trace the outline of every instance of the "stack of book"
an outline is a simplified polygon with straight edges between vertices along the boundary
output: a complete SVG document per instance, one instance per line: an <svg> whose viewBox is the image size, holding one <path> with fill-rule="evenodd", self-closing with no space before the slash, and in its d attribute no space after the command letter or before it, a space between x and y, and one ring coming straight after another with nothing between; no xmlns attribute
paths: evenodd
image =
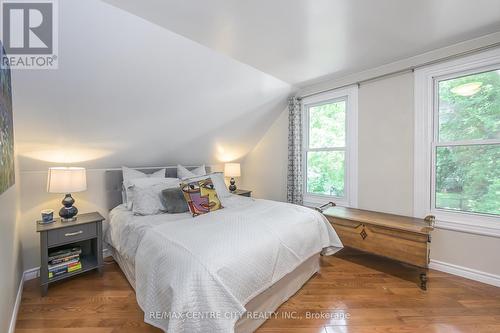
<svg viewBox="0 0 500 333"><path fill-rule="evenodd" d="M80 247L75 247L71 248L63 249L55 252L49 253L48 264L49 278L53 278L60 275L80 270L82 268L81 261L80 257L82 252Z"/></svg>

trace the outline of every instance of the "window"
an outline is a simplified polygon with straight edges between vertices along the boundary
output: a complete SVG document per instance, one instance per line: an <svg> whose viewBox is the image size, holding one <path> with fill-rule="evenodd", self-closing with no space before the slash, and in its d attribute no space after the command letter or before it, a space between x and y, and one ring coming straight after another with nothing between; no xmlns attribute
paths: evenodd
<svg viewBox="0 0 500 333"><path fill-rule="evenodd" d="M500 70L489 71L435 80L436 105L434 110L435 116L434 129L435 157L433 165L434 177L433 185L434 201L434 208L440 209L483 214L500 215L500 132Z"/></svg>
<svg viewBox="0 0 500 333"><path fill-rule="evenodd" d="M414 209L415 216L420 217L430 214L436 215L438 226L450 229L498 236L500 233L500 50L492 50L485 53L417 70L415 80L415 196Z"/></svg>
<svg viewBox="0 0 500 333"><path fill-rule="evenodd" d="M356 206L357 178L356 160L357 154L356 134L357 122L357 88L350 88L319 95L304 100L304 140L304 185L305 193L304 200L307 204L316 205L331 201L341 205Z"/></svg>

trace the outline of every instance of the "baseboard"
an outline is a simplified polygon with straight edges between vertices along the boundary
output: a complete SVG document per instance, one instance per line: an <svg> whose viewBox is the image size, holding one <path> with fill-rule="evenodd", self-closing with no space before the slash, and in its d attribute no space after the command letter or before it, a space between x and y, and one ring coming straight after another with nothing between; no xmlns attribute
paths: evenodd
<svg viewBox="0 0 500 333"><path fill-rule="evenodd" d="M15 302L10 322L8 333L14 333L17 320L17 317L19 310L21 302L24 284L24 272L22 278L21 276L21 280L19 283L18 291L17 293Z"/></svg>
<svg viewBox="0 0 500 333"><path fill-rule="evenodd" d="M36 267L26 270L23 274L23 281L26 281L34 279L38 277L39 277L40 271L40 267Z"/></svg>
<svg viewBox="0 0 500 333"><path fill-rule="evenodd" d="M500 276L493 274L465 267L436 260L431 259L429 267L432 269L451 274L488 284L495 286L500 287Z"/></svg>
<svg viewBox="0 0 500 333"><path fill-rule="evenodd" d="M112 256L112 252L109 249L105 248L103 250L103 258L106 258Z"/></svg>

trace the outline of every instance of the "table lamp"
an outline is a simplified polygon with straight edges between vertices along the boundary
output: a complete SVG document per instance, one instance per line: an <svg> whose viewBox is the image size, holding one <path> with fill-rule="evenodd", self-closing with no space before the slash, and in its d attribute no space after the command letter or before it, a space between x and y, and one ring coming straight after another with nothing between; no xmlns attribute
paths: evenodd
<svg viewBox="0 0 500 333"><path fill-rule="evenodd" d="M81 192L87 190L86 176L86 172L85 168L73 167L51 167L48 172L47 189L48 193L57 193L66 194L62 201L63 207L58 211L62 221L67 222L76 220L76 216L79 210L73 205L75 201L72 197L70 193Z"/></svg>
<svg viewBox="0 0 500 333"><path fill-rule="evenodd" d="M237 188L235 184L235 180L234 177L239 177L241 176L241 172L240 163L225 163L224 173L226 177L231 177L230 182L229 190L232 192L236 191Z"/></svg>

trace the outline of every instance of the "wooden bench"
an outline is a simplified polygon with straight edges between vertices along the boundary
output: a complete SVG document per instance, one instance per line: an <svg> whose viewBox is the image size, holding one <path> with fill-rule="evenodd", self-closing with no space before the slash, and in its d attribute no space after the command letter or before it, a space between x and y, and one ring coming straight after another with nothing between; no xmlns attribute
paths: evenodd
<svg viewBox="0 0 500 333"><path fill-rule="evenodd" d="M426 290L431 238L435 217L430 215L423 219L351 208L337 207L333 202L318 208L330 222L336 231L344 245L365 252L381 256L420 268L420 289ZM332 206L327 208L324 206Z"/></svg>

